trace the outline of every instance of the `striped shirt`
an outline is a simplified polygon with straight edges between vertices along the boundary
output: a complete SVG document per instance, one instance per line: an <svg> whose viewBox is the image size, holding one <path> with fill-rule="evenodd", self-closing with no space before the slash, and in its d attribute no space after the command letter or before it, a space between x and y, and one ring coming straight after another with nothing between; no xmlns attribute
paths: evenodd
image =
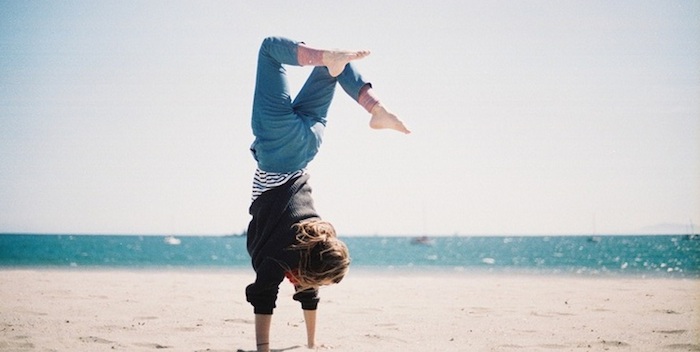
<svg viewBox="0 0 700 352"><path fill-rule="evenodd" d="M306 169L302 169L289 173L283 173L267 172L256 168L256 169L253 181L252 196L252 201L254 201L264 192L284 184L291 179L302 175L306 174Z"/></svg>

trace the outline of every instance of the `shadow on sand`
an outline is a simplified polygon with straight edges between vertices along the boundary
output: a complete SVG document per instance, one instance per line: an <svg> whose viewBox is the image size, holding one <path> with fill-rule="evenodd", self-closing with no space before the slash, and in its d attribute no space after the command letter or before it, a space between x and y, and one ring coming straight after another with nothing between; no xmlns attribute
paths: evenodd
<svg viewBox="0 0 700 352"><path fill-rule="evenodd" d="M301 346L297 345L296 346L286 347L288 348L276 349L272 349L269 351L274 352L282 352L291 350L299 348L301 348ZM254 350L246 351L248 350L238 349L237 352L258 352Z"/></svg>

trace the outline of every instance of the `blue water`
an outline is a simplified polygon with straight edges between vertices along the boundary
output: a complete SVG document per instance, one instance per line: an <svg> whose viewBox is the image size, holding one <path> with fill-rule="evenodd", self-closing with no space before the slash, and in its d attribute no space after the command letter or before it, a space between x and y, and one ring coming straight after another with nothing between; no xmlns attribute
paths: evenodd
<svg viewBox="0 0 700 352"><path fill-rule="evenodd" d="M411 237L343 237L350 250L353 268L382 269L391 268L420 270L440 269L451 270L477 270L536 273L556 273L580 275L635 275L639 276L700 277L700 240L690 239L686 236L597 236L447 237L432 237L427 243L415 244ZM250 268L249 256L245 250L245 237L185 236L171 242L165 236L48 235L18 235L0 234L0 267L84 267L125 268Z"/></svg>

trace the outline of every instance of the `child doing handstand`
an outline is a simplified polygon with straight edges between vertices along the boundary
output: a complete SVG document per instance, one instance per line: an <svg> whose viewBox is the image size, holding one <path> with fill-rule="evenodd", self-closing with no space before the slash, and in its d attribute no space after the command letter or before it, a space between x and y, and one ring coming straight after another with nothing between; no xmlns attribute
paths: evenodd
<svg viewBox="0 0 700 352"><path fill-rule="evenodd" d="M375 129L391 129L404 133L411 133L404 124L378 101L370 83L364 81L351 62L369 55L369 51L340 51L318 50L287 38L270 37L263 40L259 53L252 117L252 127L255 139L250 149L257 163L253 184L253 201L250 207L251 220L247 232L247 246L256 275L255 282L246 287L246 298L254 307L257 351L270 351L270 324L280 284L286 276L294 285L296 292L292 298L301 303L306 326L308 348L315 348L316 309L319 301L318 287L341 282L351 262L346 244L339 240L332 225L322 220L314 208L306 168L318 151L326 123L327 113L333 97L336 83L352 98L371 114L369 125ZM315 66L298 94L292 102L287 82L285 65L302 66Z"/></svg>

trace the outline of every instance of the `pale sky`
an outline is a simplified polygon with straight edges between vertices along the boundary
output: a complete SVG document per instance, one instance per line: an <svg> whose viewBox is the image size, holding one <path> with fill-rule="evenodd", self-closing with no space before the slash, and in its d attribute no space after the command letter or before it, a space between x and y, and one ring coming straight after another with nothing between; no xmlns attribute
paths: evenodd
<svg viewBox="0 0 700 352"><path fill-rule="evenodd" d="M251 141L250 116L257 50L264 36L283 35L317 47L372 50L372 54L357 65L385 104L401 117L415 133L406 136L390 131L370 131L367 114L338 88L332 107L321 152L309 168L317 211L344 235L559 234L649 233L668 223L683 231L693 221L700 228L700 2L696 1L331 1L16 1L0 1L0 233L173 234L236 234L247 227L254 162L248 150ZM290 81L297 90L310 68L290 67Z"/></svg>

